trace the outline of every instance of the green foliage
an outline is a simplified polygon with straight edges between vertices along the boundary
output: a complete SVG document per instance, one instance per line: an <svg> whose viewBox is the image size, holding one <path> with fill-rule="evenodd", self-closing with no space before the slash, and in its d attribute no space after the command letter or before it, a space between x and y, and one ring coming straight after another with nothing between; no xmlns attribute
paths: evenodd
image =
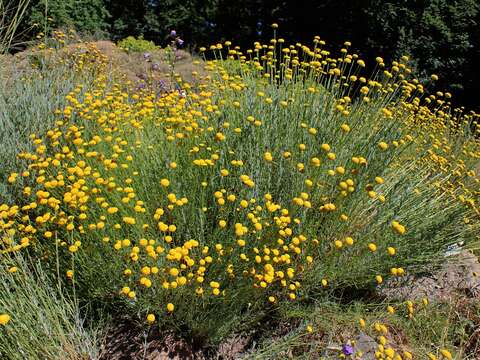
<svg viewBox="0 0 480 360"><path fill-rule="evenodd" d="M47 31L48 34L52 29L63 28L72 28L82 33L87 33L91 34L104 32L107 28L107 20L109 15L104 5L103 0L36 0L30 10L28 21L29 26L35 26L40 31Z"/></svg>
<svg viewBox="0 0 480 360"><path fill-rule="evenodd" d="M106 7L112 16L110 22L111 26L110 30L114 39L118 39L130 35L143 35L148 39L152 39L163 46L168 45L169 41L168 36L171 30L177 30L181 36L185 38L190 45L205 41L212 32L208 25L208 21L214 21L215 13L218 5L216 1L211 0L205 1L193 0L179 1L175 0L161 1L109 0L105 0Z"/></svg>
<svg viewBox="0 0 480 360"><path fill-rule="evenodd" d="M474 86L475 76L471 74L479 71L472 66L478 58L478 53L480 30L480 3L475 0L463 0L459 1L437 0L422 1L414 0L401 2L395 1L383 1L375 0L366 11L369 21L369 34L367 40L371 49L396 56L407 54L411 55L416 64L417 71L420 76L427 77L432 73L440 74L440 78L449 79L442 84L450 85L452 89L468 88Z"/></svg>
<svg viewBox="0 0 480 360"><path fill-rule="evenodd" d="M375 275L390 276L392 268L405 267L410 275L427 270L441 261L448 245L460 241L468 243L478 235L478 226L466 226L475 210L453 199L463 197L470 180L463 173L473 168L475 145L468 131L461 134L443 126L452 118L448 107L431 109L410 98L409 87L380 71L371 82L364 78L360 86L349 74L364 75L360 63L343 61L341 70L317 71L314 60L306 66L291 65L290 58L276 48L274 61L254 64L231 59L209 63L204 84L197 78L188 85L176 79L187 92L186 99L178 91L160 97L149 87L137 92L130 83L113 83L115 71L96 74L63 61L49 64L40 52L35 54L36 65L7 79L0 90L0 123L4 127L1 152L2 182L10 191L2 195L2 217L9 218L1 248L22 240L27 222L38 228L31 236L31 253L42 259L43 265L24 266L21 259L0 256L0 309L12 315L12 323L26 324L27 329L5 328L7 342L0 351L14 358L13 349L24 346L30 358L51 357L65 348L84 355L76 340L88 343L87 349L96 349L78 322L78 307L63 291L68 286L68 295L84 304L120 304L130 316L154 313L159 326L174 330L207 344L216 344L233 332L252 328L269 316L302 313L296 304L335 301L344 292L374 290ZM463 171L453 175L429 158L430 152L440 160L461 161ZM125 39L127 51L146 51L153 43L132 37ZM264 286L252 275L268 272L266 264L275 266L277 280ZM30 161L31 174L18 176L17 185L5 185L10 171L21 172ZM97 64L91 47L77 54L82 64ZM334 310L327 314L347 327L353 314L349 309L338 317ZM14 154L23 150L37 153L36 160L19 161ZM39 343L49 329L54 329L54 337L45 349ZM34 325L35 315L27 312L29 302L45 322ZM394 220L406 225L406 234L391 227ZM30 132L36 132L36 147L26 141ZM221 204L215 193L235 196ZM234 230L239 223L248 227L240 235ZM255 181L252 186L240 179L247 174ZM364 84L369 87L364 98L357 90ZM406 71L398 69L403 79L414 82ZM175 304L175 312L166 312L167 302ZM218 50L211 56L220 60L226 55ZM6 269L13 265L20 267L19 275ZM176 228L162 231L162 221ZM273 153L272 162L263 156L266 151ZM127 285L137 293L128 298ZM62 299L54 304L48 293ZM222 291L213 293L213 280ZM467 184L451 183L453 176ZM295 343L298 331L286 343ZM159 182L161 178L169 178L167 186ZM76 337L64 340L66 332ZM412 119L424 126L413 126ZM239 168L233 161L244 161ZM202 285L203 296L196 292ZM69 279L63 274L73 271ZM367 246L374 241L376 249Z"/></svg>
<svg viewBox="0 0 480 360"><path fill-rule="evenodd" d="M154 42L146 40L141 36L138 38L132 37L134 36L130 36L121 40L117 43L118 47L128 52L142 52L158 50L159 48Z"/></svg>

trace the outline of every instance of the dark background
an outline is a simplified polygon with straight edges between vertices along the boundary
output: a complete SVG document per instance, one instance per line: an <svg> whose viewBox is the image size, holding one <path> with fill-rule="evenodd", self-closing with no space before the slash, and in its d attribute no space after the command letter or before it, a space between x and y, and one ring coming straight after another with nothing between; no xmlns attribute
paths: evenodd
<svg viewBox="0 0 480 360"><path fill-rule="evenodd" d="M480 0L326 0L322 1L304 0L289 1L283 0L54 0L48 0L48 20L45 19L45 0L34 0L23 25L24 37L32 37L44 28L73 27L82 33L109 38L115 41L130 35L140 36L166 46L168 33L174 28L185 42L185 46L192 50L228 39L245 49L257 40L268 41L272 35L271 22L279 23L279 36L291 42L311 43L313 36L318 35L334 49L339 49L345 40L351 41L355 50L373 66L375 56L381 56L387 61L395 59L404 54L409 55L419 79L428 79L433 72L440 76L438 88L452 91L456 105L464 105L471 109L480 109Z"/></svg>

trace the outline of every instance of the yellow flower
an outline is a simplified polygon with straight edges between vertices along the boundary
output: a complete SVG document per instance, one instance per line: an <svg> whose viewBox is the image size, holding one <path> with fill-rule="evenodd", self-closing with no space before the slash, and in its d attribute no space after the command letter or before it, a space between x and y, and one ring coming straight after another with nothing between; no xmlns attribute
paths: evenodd
<svg viewBox="0 0 480 360"><path fill-rule="evenodd" d="M170 181L168 179L164 178L160 180L160 182L161 186L166 187L168 187L170 185Z"/></svg>
<svg viewBox="0 0 480 360"><path fill-rule="evenodd" d="M4 326L8 324L11 318L10 315L6 314L0 314L0 325L3 325Z"/></svg>
<svg viewBox="0 0 480 360"><path fill-rule="evenodd" d="M266 152L265 151L264 156L265 161L269 162L273 161L273 158L271 153L270 152Z"/></svg>
<svg viewBox="0 0 480 360"><path fill-rule="evenodd" d="M311 160L312 165L317 166L315 167L319 167L321 163L320 159L316 157L313 157Z"/></svg>
<svg viewBox="0 0 480 360"><path fill-rule="evenodd" d="M156 319L154 314L148 314L146 320L147 318L147 322L151 324L155 322L155 318Z"/></svg>
<svg viewBox="0 0 480 360"><path fill-rule="evenodd" d="M365 328L366 327L366 323L364 319L362 318L359 319L359 324L361 328Z"/></svg>
<svg viewBox="0 0 480 360"><path fill-rule="evenodd" d="M136 224L136 222L135 218L131 217L123 217L123 222L125 222L127 224L132 225Z"/></svg>
<svg viewBox="0 0 480 360"><path fill-rule="evenodd" d="M168 303L167 306L167 311L169 312L173 312L175 307L174 306L172 303Z"/></svg>
<svg viewBox="0 0 480 360"><path fill-rule="evenodd" d="M387 143L382 141L382 142L379 143L378 146L380 149L384 151L388 149L388 145Z"/></svg>
<svg viewBox="0 0 480 360"><path fill-rule="evenodd" d="M118 212L118 208L116 207L109 207L107 210L108 213L111 214L116 214L114 213Z"/></svg>
<svg viewBox="0 0 480 360"><path fill-rule="evenodd" d="M406 228L398 222L396 221L392 221L392 226L394 230L398 233L402 235L406 232Z"/></svg>
<svg viewBox="0 0 480 360"><path fill-rule="evenodd" d="M444 358L449 359L447 360L452 360L452 354L446 349L441 349L440 352Z"/></svg>
<svg viewBox="0 0 480 360"><path fill-rule="evenodd" d="M324 152L329 152L331 148L329 144L327 144L325 143L321 145L322 150L326 151Z"/></svg>

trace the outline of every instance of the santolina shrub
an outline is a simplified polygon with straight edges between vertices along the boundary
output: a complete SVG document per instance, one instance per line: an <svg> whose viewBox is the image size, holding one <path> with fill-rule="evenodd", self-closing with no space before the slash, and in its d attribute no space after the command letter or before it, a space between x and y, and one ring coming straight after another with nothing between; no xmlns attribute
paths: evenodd
<svg viewBox="0 0 480 360"><path fill-rule="evenodd" d="M64 281L82 301L117 301L126 312L140 314L150 325L176 329L212 345L241 326L248 327L281 307L287 307L299 301L328 300L333 293L349 288L371 289L388 279L414 274L441 262L448 245L460 242L466 246L479 238L478 206L479 178L475 168L480 156L478 115L449 108L449 93L425 94L425 88L412 76L406 56L388 66L377 57L377 70L368 77L364 72L365 63L345 44L337 57L324 49L325 43L316 36L312 46L288 44L276 37L267 45L258 44L244 52L228 43L212 46L205 58L205 71L193 73L194 81L186 83L177 77L179 90L161 94L149 85L140 90L121 78L113 84L107 71L90 87L80 84L66 97L67 105L57 111L57 122L47 133L30 135L35 151L19 153L25 167L9 175L8 182L22 194L16 202L0 205L1 250L7 260L11 252L28 252L60 271Z"/></svg>

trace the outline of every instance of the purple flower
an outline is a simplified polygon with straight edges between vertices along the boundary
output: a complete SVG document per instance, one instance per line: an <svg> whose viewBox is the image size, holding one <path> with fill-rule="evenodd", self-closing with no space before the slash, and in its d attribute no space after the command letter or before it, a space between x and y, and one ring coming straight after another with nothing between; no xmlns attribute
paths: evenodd
<svg viewBox="0 0 480 360"><path fill-rule="evenodd" d="M158 63L154 63L152 66L153 71L154 70L158 70L159 68L159 64Z"/></svg>
<svg viewBox="0 0 480 360"><path fill-rule="evenodd" d="M349 356L350 356L354 354L354 350L352 346L347 344L342 346L342 351L344 355Z"/></svg>
<svg viewBox="0 0 480 360"><path fill-rule="evenodd" d="M177 34L175 30L171 30L170 35L170 36L175 37Z"/></svg>
<svg viewBox="0 0 480 360"><path fill-rule="evenodd" d="M151 54L147 52L143 54L144 59L147 60L150 58Z"/></svg>
<svg viewBox="0 0 480 360"><path fill-rule="evenodd" d="M184 41L182 39L178 38L177 41L178 45L181 45L179 46L183 45Z"/></svg>
<svg viewBox="0 0 480 360"><path fill-rule="evenodd" d="M160 89L160 91L167 91L168 89L167 83L163 80L159 80L158 84Z"/></svg>

